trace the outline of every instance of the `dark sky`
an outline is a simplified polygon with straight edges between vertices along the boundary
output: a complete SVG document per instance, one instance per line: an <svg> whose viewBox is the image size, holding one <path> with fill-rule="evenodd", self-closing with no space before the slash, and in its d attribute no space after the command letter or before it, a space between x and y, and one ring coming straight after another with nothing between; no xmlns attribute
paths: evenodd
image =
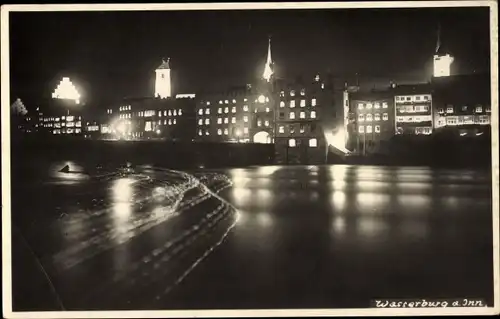
<svg viewBox="0 0 500 319"><path fill-rule="evenodd" d="M362 76L389 77L405 77L424 80L429 76L431 59L436 44L437 24L441 23L443 43L455 57L455 70L461 73L489 69L489 8L450 8L445 9L389 9L222 11L128 12L11 13L10 17L11 79L12 99L20 96L28 107L44 96L49 96L62 76L70 76L79 87L85 99L90 103L130 96L147 96L153 93L154 70L161 62L162 57L170 56L175 79L174 90L178 93L190 93L209 86L226 86L247 83L261 74L266 55L268 34L273 36L273 57L281 76L295 76L299 74L328 70L341 77L358 73Z"/></svg>

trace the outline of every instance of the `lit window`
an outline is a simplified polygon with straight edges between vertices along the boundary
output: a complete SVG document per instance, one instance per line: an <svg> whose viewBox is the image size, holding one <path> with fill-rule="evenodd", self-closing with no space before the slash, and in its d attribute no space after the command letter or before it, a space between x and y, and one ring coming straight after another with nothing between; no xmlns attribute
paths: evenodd
<svg viewBox="0 0 500 319"><path fill-rule="evenodd" d="M379 109L380 107L380 103L376 102L375 104L374 102L374 107L375 109Z"/></svg>
<svg viewBox="0 0 500 319"><path fill-rule="evenodd" d="M462 106L462 111L467 111L468 107L469 106Z"/></svg>
<svg viewBox="0 0 500 319"><path fill-rule="evenodd" d="M205 109L205 114L208 115L210 114L210 109L208 108ZM179 111L179 116L180 114L180 109Z"/></svg>
<svg viewBox="0 0 500 319"><path fill-rule="evenodd" d="M205 133L205 135L209 136L207 135L209 135L209 131L207 130Z"/></svg>
<svg viewBox="0 0 500 319"><path fill-rule="evenodd" d="M372 126L371 125L367 125L366 128L366 133L372 133Z"/></svg>
<svg viewBox="0 0 500 319"><path fill-rule="evenodd" d="M224 135L228 135L228 130L226 127L224 130Z"/></svg>
<svg viewBox="0 0 500 319"><path fill-rule="evenodd" d="M175 109L173 112L174 117L175 116L177 116L177 111Z"/></svg>
<svg viewBox="0 0 500 319"><path fill-rule="evenodd" d="M168 110L168 116L171 116L172 114L171 110ZM147 114L147 111L146 112ZM146 114L146 116L147 116L147 115Z"/></svg>
<svg viewBox="0 0 500 319"><path fill-rule="evenodd" d="M305 112L300 112L300 118L303 119L305 118Z"/></svg>
<svg viewBox="0 0 500 319"><path fill-rule="evenodd" d="M227 114L229 112L229 108L227 107L225 107L224 112L225 113Z"/></svg>
<svg viewBox="0 0 500 319"><path fill-rule="evenodd" d="M311 105L314 106L316 106L316 98L313 98L311 101Z"/></svg>
<svg viewBox="0 0 500 319"><path fill-rule="evenodd" d="M293 90L290 91L290 96L293 96L291 97L295 96L295 91Z"/></svg>
<svg viewBox="0 0 500 319"><path fill-rule="evenodd" d="M372 109L372 103L367 103L366 108L367 109Z"/></svg>
<svg viewBox="0 0 500 319"><path fill-rule="evenodd" d="M453 113L454 112L454 108L451 106L449 107L447 107L446 113Z"/></svg>
<svg viewBox="0 0 500 319"><path fill-rule="evenodd" d="M388 108L388 103L387 102L383 102L382 105L382 106L384 109Z"/></svg>
<svg viewBox="0 0 500 319"><path fill-rule="evenodd" d="M364 107L363 103L359 103L358 105L358 109L360 110L364 109Z"/></svg>
<svg viewBox="0 0 500 319"><path fill-rule="evenodd" d="M218 108L218 114L222 114L222 108Z"/></svg>
<svg viewBox="0 0 500 319"><path fill-rule="evenodd" d="M309 140L309 147L317 147L317 139L315 138L313 138Z"/></svg>
<svg viewBox="0 0 500 319"><path fill-rule="evenodd" d="M175 126L176 122L176 119L173 119L173 123ZM208 122L208 119L207 120Z"/></svg>
<svg viewBox="0 0 500 319"><path fill-rule="evenodd" d="M163 114L165 116L167 116L167 111L165 110Z"/></svg>
<svg viewBox="0 0 500 319"><path fill-rule="evenodd" d="M205 124L208 125L210 124L210 119L205 119ZM175 122L175 119L174 120Z"/></svg>
<svg viewBox="0 0 500 319"><path fill-rule="evenodd" d="M222 135L222 130L220 129L218 129L217 133L219 134L217 135Z"/></svg>
<svg viewBox="0 0 500 319"><path fill-rule="evenodd" d="M294 112L290 112L289 117L291 119L295 119L295 113Z"/></svg>
<svg viewBox="0 0 500 319"><path fill-rule="evenodd" d="M167 120L164 120L164 125L167 125Z"/></svg>
<svg viewBox="0 0 500 319"><path fill-rule="evenodd" d="M476 113L482 113L482 107L481 106L477 106L476 109Z"/></svg>
<svg viewBox="0 0 500 319"><path fill-rule="evenodd" d="M364 120L364 115L363 114L359 114L358 116L358 120L359 122L363 122Z"/></svg>
<svg viewBox="0 0 500 319"><path fill-rule="evenodd" d="M244 122L248 122L248 116L244 116L243 118Z"/></svg>
<svg viewBox="0 0 500 319"><path fill-rule="evenodd" d="M158 117L162 117L162 112L160 110L158 115L160 116Z"/></svg>
<svg viewBox="0 0 500 319"><path fill-rule="evenodd" d="M217 120L217 124L222 124L222 118L218 118Z"/></svg>
<svg viewBox="0 0 500 319"><path fill-rule="evenodd" d="M270 108L268 107L266 107L265 111L266 109L266 113L269 113L270 112Z"/></svg>
<svg viewBox="0 0 500 319"><path fill-rule="evenodd" d="M224 123L227 124L229 123L229 121L227 117L225 118L224 119Z"/></svg>
<svg viewBox="0 0 500 319"><path fill-rule="evenodd" d="M208 101L207 100L206 105L210 105L210 101Z"/></svg>
<svg viewBox="0 0 500 319"><path fill-rule="evenodd" d="M310 117L312 118L316 118L316 111L311 111Z"/></svg>
<svg viewBox="0 0 500 319"><path fill-rule="evenodd" d="M203 115L203 110L201 109L200 108L198 114L201 115Z"/></svg>
<svg viewBox="0 0 500 319"><path fill-rule="evenodd" d="M301 100L300 103L300 107L305 107L306 103L306 101L305 100Z"/></svg>
<svg viewBox="0 0 500 319"><path fill-rule="evenodd" d="M383 113L383 120L386 121L388 120L388 113Z"/></svg>
<svg viewBox="0 0 500 319"><path fill-rule="evenodd" d="M236 113L236 107L232 107L231 111L232 113Z"/></svg>
<svg viewBox="0 0 500 319"><path fill-rule="evenodd" d="M243 132L244 130L244 134L248 134L249 130L248 127L244 127Z"/></svg>
<svg viewBox="0 0 500 319"><path fill-rule="evenodd" d="M290 101L290 108L294 108L295 106L295 100L291 100L293 101Z"/></svg>
<svg viewBox="0 0 500 319"><path fill-rule="evenodd" d="M366 120L367 122L371 122L373 119L373 118L372 114L366 114Z"/></svg>
<svg viewBox="0 0 500 319"><path fill-rule="evenodd" d="M285 107L285 102L284 101L280 101L280 107Z"/></svg>
<svg viewBox="0 0 500 319"><path fill-rule="evenodd" d="M225 100L224 103L227 104L230 102L227 100Z"/></svg>
<svg viewBox="0 0 500 319"><path fill-rule="evenodd" d="M321 85L321 89L324 89L325 88L325 84L323 82Z"/></svg>
<svg viewBox="0 0 500 319"><path fill-rule="evenodd" d="M284 133L284 126L279 126L279 133Z"/></svg>
<svg viewBox="0 0 500 319"><path fill-rule="evenodd" d="M302 123L299 128L300 133L304 133L305 131L305 127Z"/></svg>
<svg viewBox="0 0 500 319"><path fill-rule="evenodd" d="M295 139L289 139L289 147L294 147L296 146L296 142Z"/></svg>
<svg viewBox="0 0 500 319"><path fill-rule="evenodd" d="M168 120L168 121L169 126L170 125L172 124L171 119Z"/></svg>
<svg viewBox="0 0 500 319"><path fill-rule="evenodd" d="M236 104L236 100L234 99L232 100L233 104Z"/></svg>
<svg viewBox="0 0 500 319"><path fill-rule="evenodd" d="M380 115L381 114L377 113L375 115L375 121L380 121Z"/></svg>
<svg viewBox="0 0 500 319"><path fill-rule="evenodd" d="M257 125L259 128L262 124L262 121L260 120L257 121Z"/></svg>
<svg viewBox="0 0 500 319"><path fill-rule="evenodd" d="M280 97L284 97L285 93L284 91L280 91Z"/></svg>
<svg viewBox="0 0 500 319"><path fill-rule="evenodd" d="M305 89L301 89L300 95L304 96L305 94Z"/></svg>
<svg viewBox="0 0 500 319"><path fill-rule="evenodd" d="M249 100L246 98L244 98L244 102L247 102Z"/></svg>
<svg viewBox="0 0 500 319"><path fill-rule="evenodd" d="M249 110L248 105L244 105L243 107L243 111L248 111Z"/></svg>
<svg viewBox="0 0 500 319"><path fill-rule="evenodd" d="M199 119L198 121L198 125L203 125L203 119Z"/></svg>
<svg viewBox="0 0 500 319"><path fill-rule="evenodd" d="M236 122L236 117L232 117L231 122L231 123L235 124Z"/></svg>
<svg viewBox="0 0 500 319"><path fill-rule="evenodd" d="M267 120L265 120L265 126L268 127L269 125L269 121Z"/></svg>
<svg viewBox="0 0 500 319"><path fill-rule="evenodd" d="M375 133L380 133L380 127L381 126L377 125L375 127Z"/></svg>
<svg viewBox="0 0 500 319"><path fill-rule="evenodd" d="M223 104L223 101L221 100L219 100L219 104Z"/></svg>
<svg viewBox="0 0 500 319"><path fill-rule="evenodd" d="M359 133L364 133L364 126L359 126Z"/></svg>

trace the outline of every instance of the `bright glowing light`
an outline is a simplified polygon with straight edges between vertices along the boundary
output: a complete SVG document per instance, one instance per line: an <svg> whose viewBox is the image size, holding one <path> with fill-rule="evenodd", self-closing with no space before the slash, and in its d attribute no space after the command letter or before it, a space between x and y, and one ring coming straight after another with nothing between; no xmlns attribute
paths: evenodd
<svg viewBox="0 0 500 319"><path fill-rule="evenodd" d="M434 77L441 77L450 76L451 71L450 73L451 65L454 60L454 58L448 54L446 55L441 56L437 55L434 55Z"/></svg>
<svg viewBox="0 0 500 319"><path fill-rule="evenodd" d="M336 234L339 234L344 232L346 228L346 222L344 217L342 216L336 216L333 223L333 228Z"/></svg>
<svg viewBox="0 0 500 319"><path fill-rule="evenodd" d="M116 131L120 133L121 134L125 134L126 130L126 123L122 121L118 122L120 123L117 123L115 127Z"/></svg>
<svg viewBox="0 0 500 319"><path fill-rule="evenodd" d="M258 102L262 104L265 103L266 99L267 98L263 95L260 95L258 98Z"/></svg>
<svg viewBox="0 0 500 319"><path fill-rule="evenodd" d="M55 90L52 94L52 98L57 99L61 99L74 100L78 105L80 102L80 95L77 90L76 88L68 77L63 77L62 81L59 83Z"/></svg>
<svg viewBox="0 0 500 319"><path fill-rule="evenodd" d="M273 175L276 171L280 170L280 167L276 166L268 166L266 167L262 167L258 169L258 173L263 175L268 176Z"/></svg>
<svg viewBox="0 0 500 319"><path fill-rule="evenodd" d="M475 134L477 135L475 136L479 136L483 134L485 132L479 132Z"/></svg>
<svg viewBox="0 0 500 319"><path fill-rule="evenodd" d="M133 190L132 186L134 181L131 179L127 178L123 178L115 181L114 185L112 187L113 194L113 198L115 202L128 202L132 200L133 194Z"/></svg>
<svg viewBox="0 0 500 319"><path fill-rule="evenodd" d="M241 130L237 129L235 133L237 137L238 135L238 137L241 136L242 132L241 134Z"/></svg>
<svg viewBox="0 0 500 319"><path fill-rule="evenodd" d="M161 130L159 129L157 129L156 132L157 135L160 135L161 134Z"/></svg>
<svg viewBox="0 0 500 319"><path fill-rule="evenodd" d="M257 133L256 133L253 138L253 141L254 143L269 144L271 143L271 138L268 132L262 131Z"/></svg>
<svg viewBox="0 0 500 319"><path fill-rule="evenodd" d="M344 192L342 191L334 191L332 197L332 204L334 211L343 211L344 207L345 209L346 196Z"/></svg>
<svg viewBox="0 0 500 319"><path fill-rule="evenodd" d="M390 196L386 194L374 193L358 193L356 196L356 202L358 206L362 209L362 212L367 213L376 212L382 208L386 207L390 201Z"/></svg>
<svg viewBox="0 0 500 319"><path fill-rule="evenodd" d="M268 50L267 59L264 70L263 74L263 78L268 82L270 82L271 77L273 74L272 66L271 47L271 41L269 38Z"/></svg>
<svg viewBox="0 0 500 319"><path fill-rule="evenodd" d="M347 136L345 131L344 130L340 130L335 134L329 133L325 133L325 138L328 144L334 147L345 154L350 153L350 151L345 147L346 143Z"/></svg>
<svg viewBox="0 0 500 319"><path fill-rule="evenodd" d="M267 213L259 213L257 217L258 224L264 227L268 227L272 225L273 221L271 216Z"/></svg>

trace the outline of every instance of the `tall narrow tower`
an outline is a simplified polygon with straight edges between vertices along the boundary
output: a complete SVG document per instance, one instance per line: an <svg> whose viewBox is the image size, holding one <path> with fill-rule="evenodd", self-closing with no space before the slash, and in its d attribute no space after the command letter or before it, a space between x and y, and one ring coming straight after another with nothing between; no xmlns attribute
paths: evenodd
<svg viewBox="0 0 500 319"><path fill-rule="evenodd" d="M445 53L441 41L441 29L438 25L438 29L437 42L435 52L433 59L434 65L434 69L433 73L434 77L441 77L450 76L451 72L451 65L455 59L449 54Z"/></svg>
<svg viewBox="0 0 500 319"><path fill-rule="evenodd" d="M273 74L273 64L271 54L271 38L269 38L268 50L267 59L264 70L263 74L263 78L269 83Z"/></svg>
<svg viewBox="0 0 500 319"><path fill-rule="evenodd" d="M161 65L155 70L156 74L155 89L155 96L163 99L171 97L171 90L170 57L165 62L164 58Z"/></svg>

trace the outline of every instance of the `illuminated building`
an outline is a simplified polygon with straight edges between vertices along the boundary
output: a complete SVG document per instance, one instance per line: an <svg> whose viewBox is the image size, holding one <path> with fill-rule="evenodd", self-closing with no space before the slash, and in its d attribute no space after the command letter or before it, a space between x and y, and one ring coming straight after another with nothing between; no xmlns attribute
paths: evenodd
<svg viewBox="0 0 500 319"><path fill-rule="evenodd" d="M268 82L270 82L273 75L273 63L271 55L271 39L269 38L268 50L266 63L265 66L263 74L263 79L267 81Z"/></svg>
<svg viewBox="0 0 500 319"><path fill-rule="evenodd" d="M349 137L348 148L358 154L365 154L384 151L384 147L394 134L395 130L394 94L388 90L381 91L353 92L349 94L349 103L351 107L352 114L348 129Z"/></svg>
<svg viewBox="0 0 500 319"><path fill-rule="evenodd" d="M451 130L457 132L461 136L482 135L491 124L491 97L490 93L491 81L489 74L473 74L471 75L459 75L442 78L444 77L433 78L432 83L433 90L434 122L434 127L436 131Z"/></svg>
<svg viewBox="0 0 500 319"><path fill-rule="evenodd" d="M46 136L82 136L84 131L83 116L84 116L82 106L76 103L76 100L68 99L52 99L50 100L42 101L36 109L35 131Z"/></svg>
<svg viewBox="0 0 500 319"><path fill-rule="evenodd" d="M334 100L333 83L330 81L324 81L318 76L313 76L310 81L303 81L300 79L292 82L288 82L284 80L277 80L275 84L276 134L275 146L276 148L276 156L278 163L299 164L321 164L325 162L326 158L327 142L323 122L326 112L334 109Z"/></svg>
<svg viewBox="0 0 500 319"><path fill-rule="evenodd" d="M394 95L394 112L395 134L398 135L404 134L417 135L427 135L432 134L433 127L432 96L432 87L427 83L423 84L405 85L399 85L391 89Z"/></svg>
<svg viewBox="0 0 500 319"><path fill-rule="evenodd" d="M141 98L125 99L118 103L114 106L106 108L107 120L100 127L103 137L109 139L138 140L160 139L175 140L186 140L190 141L194 138L195 124L195 94L179 94L172 98L167 99L147 98Z"/></svg>
<svg viewBox="0 0 500 319"><path fill-rule="evenodd" d="M172 96L171 80L170 59L169 57L167 60L163 60L161 65L155 70L156 75L155 84L155 97L164 99L169 98Z"/></svg>

